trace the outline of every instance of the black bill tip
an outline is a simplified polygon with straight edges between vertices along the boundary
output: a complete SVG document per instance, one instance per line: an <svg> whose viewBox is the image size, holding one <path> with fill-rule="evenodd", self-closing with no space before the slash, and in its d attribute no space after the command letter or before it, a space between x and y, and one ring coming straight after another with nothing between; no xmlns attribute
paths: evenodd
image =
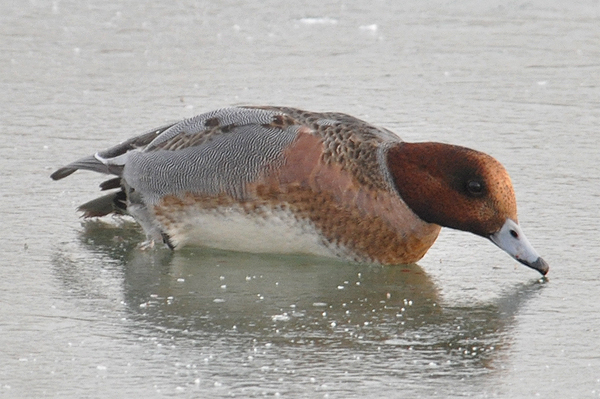
<svg viewBox="0 0 600 399"><path fill-rule="evenodd" d="M544 276L548 273L549 269L549 265L548 264L543 258L539 257L538 257L536 261L532 262L529 262L519 259L520 262L529 267L538 271Z"/></svg>

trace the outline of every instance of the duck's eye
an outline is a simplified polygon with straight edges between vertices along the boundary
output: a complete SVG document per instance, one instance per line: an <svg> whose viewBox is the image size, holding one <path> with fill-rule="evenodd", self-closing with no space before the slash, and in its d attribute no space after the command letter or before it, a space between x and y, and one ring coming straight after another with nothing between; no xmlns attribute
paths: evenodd
<svg viewBox="0 0 600 399"><path fill-rule="evenodd" d="M473 195L478 196L476 195L481 195L483 192L483 184L479 181L475 180L471 180L467 182L467 186L466 187L468 192Z"/></svg>

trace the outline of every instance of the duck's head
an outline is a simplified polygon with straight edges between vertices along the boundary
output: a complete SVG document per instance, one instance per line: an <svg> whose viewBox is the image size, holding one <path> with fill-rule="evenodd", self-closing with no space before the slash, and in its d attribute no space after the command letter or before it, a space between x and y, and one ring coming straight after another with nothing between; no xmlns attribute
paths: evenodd
<svg viewBox="0 0 600 399"><path fill-rule="evenodd" d="M417 216L426 222L470 232L489 239L495 244L521 263L538 271L545 276L550 267L538 254L528 241L518 223L515 193L508 173L500 163L489 155L467 148L439 143L428 142L426 143L401 143L388 150L387 162L392 178L401 197Z"/></svg>

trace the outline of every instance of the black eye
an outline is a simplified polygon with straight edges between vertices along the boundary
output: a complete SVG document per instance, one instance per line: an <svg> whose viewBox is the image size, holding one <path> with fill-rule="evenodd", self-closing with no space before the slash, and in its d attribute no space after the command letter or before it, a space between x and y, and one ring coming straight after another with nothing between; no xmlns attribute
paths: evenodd
<svg viewBox="0 0 600 399"><path fill-rule="evenodd" d="M512 237L517 238L519 237L518 233L514 230L510 230L510 233Z"/></svg>
<svg viewBox="0 0 600 399"><path fill-rule="evenodd" d="M476 196L481 195L483 192L483 185L480 181L476 180L471 180L467 182L466 188L469 193Z"/></svg>

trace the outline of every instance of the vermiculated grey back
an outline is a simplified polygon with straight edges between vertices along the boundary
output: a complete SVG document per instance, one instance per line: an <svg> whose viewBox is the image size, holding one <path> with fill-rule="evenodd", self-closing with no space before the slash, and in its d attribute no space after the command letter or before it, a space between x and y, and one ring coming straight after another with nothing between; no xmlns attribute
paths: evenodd
<svg viewBox="0 0 600 399"><path fill-rule="evenodd" d="M208 132L217 128L224 128L230 126L242 126L252 124L257 124L261 125L270 123L275 115L281 115L281 112L269 110L242 108L223 108L193 117L180 122L170 128L151 142L145 150L151 151L157 148L171 147L168 142L178 136L206 136Z"/></svg>
<svg viewBox="0 0 600 399"><path fill-rule="evenodd" d="M123 176L130 186L139 192L148 204L154 204L163 196L172 194L179 195L189 192L198 194L217 195L223 193L230 195L237 199L245 199L245 185L257 179L267 170L281 166L283 150L292 143L298 133L299 126L291 126L284 128L262 126L272 121L272 112L268 118L260 121L264 123L235 126L225 132L213 135L210 140L198 145L180 148L176 151L161 149L139 152L131 152L126 163ZM160 136L156 141L161 145ZM182 133L178 131L172 138Z"/></svg>

